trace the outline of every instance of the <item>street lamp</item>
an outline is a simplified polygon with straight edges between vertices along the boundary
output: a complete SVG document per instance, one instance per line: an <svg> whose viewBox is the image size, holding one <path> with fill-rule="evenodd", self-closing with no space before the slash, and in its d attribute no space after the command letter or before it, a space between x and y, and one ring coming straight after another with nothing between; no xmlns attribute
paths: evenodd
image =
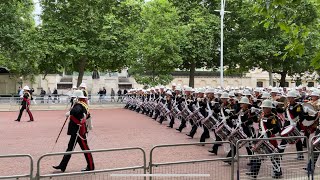
<svg viewBox="0 0 320 180"><path fill-rule="evenodd" d="M228 13L228 11L224 11L225 7L226 0L221 0L221 8L220 10L216 10L214 11L220 12L221 20L221 37L220 54L220 86L223 87L224 85L223 72L224 74L223 70L224 72L223 65L223 35L224 19L224 14L227 13Z"/></svg>

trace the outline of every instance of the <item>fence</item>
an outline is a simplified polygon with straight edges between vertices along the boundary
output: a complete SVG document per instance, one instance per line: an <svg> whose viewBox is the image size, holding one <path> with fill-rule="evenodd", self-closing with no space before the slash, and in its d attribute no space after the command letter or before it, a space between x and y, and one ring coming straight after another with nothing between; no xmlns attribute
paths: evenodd
<svg viewBox="0 0 320 180"><path fill-rule="evenodd" d="M306 167L310 158L309 147L307 142L307 150L302 151L279 153L277 151L269 142L271 140L277 141L278 140L294 140L301 141L301 139L308 141L308 138L304 136L295 136L293 137L264 138L254 139L249 139L239 140L236 145L237 163L237 174L238 180L245 179L249 177L257 179L270 179L275 178L292 179L299 180L310 179L310 174L302 168ZM254 155L241 155L239 151L240 144L244 144L243 142L247 143L251 142L255 145L253 149L255 153ZM244 161L243 159L248 159L248 161ZM250 163L247 165L245 164Z"/></svg>
<svg viewBox="0 0 320 180"><path fill-rule="evenodd" d="M30 155L26 154L12 154L8 155L2 155L1 154L0 159L11 158L9 159L15 158L13 159L22 158L28 158L30 161L30 165L29 172L28 174L14 175L5 175L5 176L0 174L0 179L19 179L17 178L22 179L20 178L32 179L33 177L33 159ZM1 169L5 169L3 168L1 168L0 166Z"/></svg>
<svg viewBox="0 0 320 180"><path fill-rule="evenodd" d="M312 180L316 179L320 179L320 175L319 168L318 169L314 168L317 166L318 158L318 157L320 153L320 148L319 144L315 145L314 142L317 141L319 142L320 138L320 135L318 135L311 138L310 146L311 156L311 160L307 166L308 174L311 174L312 178Z"/></svg>
<svg viewBox="0 0 320 180"><path fill-rule="evenodd" d="M166 177L165 179L180 179L178 178L185 179L222 179L220 180L227 179L231 179L233 180L234 176L234 158L217 158L209 159L191 160L177 161L173 162L155 163L154 151L158 149L169 148L173 148L189 146L196 145L205 145L210 144L212 145L217 144L230 146L230 142L222 141L223 142L205 143L198 143L180 144L162 145L154 146L151 150L150 154L149 173L152 174L156 173L159 177L158 176L152 177L151 175L150 179L156 179ZM231 168L226 167L222 167L223 161L231 161ZM233 149L232 150L232 154L234 154ZM185 152L181 152L182 153L188 154ZM160 151L163 153L164 150Z"/></svg>
<svg viewBox="0 0 320 180"><path fill-rule="evenodd" d="M71 179L70 175L74 177L74 179L79 179L79 176L88 176L84 179L107 179L112 178L111 176L107 174L103 174L102 176L103 177L95 175L99 173L99 174L109 172L124 173L135 172L135 173L140 172L136 170L142 170L142 174L146 174L146 156L145 152L142 148L136 147L130 147L132 148L128 148L106 149L97 150L79 151L66 152L56 153L51 153L41 156L37 162L37 170L36 179L38 180L46 178L50 178L51 179L55 178L68 177L68 179ZM41 174L41 162L45 157L54 156L69 155L73 154L94 153L109 152L130 151L135 151L133 150L137 150L142 152L143 165L139 165L132 167L126 167L118 168L106 169L90 171L82 172L61 173L49 174ZM145 179L145 177L139 178L139 177L136 179Z"/></svg>
<svg viewBox="0 0 320 180"><path fill-rule="evenodd" d="M320 140L320 136L316 136L311 139L311 145L307 144L307 149L302 151L294 152L288 152L280 153L272 147L268 147L268 143L263 143L272 140L297 140L301 139L308 140L306 136L297 136L293 137L264 138L256 139L247 139L239 140L236 145L236 152L231 147L232 157L226 158L221 158L218 156L214 158L185 159L189 157L193 158L201 153L206 154L195 149L197 153L188 151L187 146L202 145L209 145L220 144L227 147L232 145L226 141L221 142L205 143L174 144L162 145L157 145L152 148L149 155L150 160L147 168L146 153L142 148L136 147L128 148L108 149L84 151L80 151L53 153L42 155L37 162L37 172L35 177L33 177L33 158L29 155L6 155L0 156L0 158L15 158L26 157L30 159L30 169L28 174L5 176L0 175L0 179L19 179L24 178L40 180L41 179L90 179L142 179L146 180L149 175L150 179L207 179L231 180L238 179L269 179L276 178L277 172L282 172L282 178L289 180L293 179L297 180L318 179L320 174L314 166L320 151L320 145L312 144L316 140ZM80 172L45 174L40 171L46 168L41 166L46 158L71 154L81 154L89 152L93 153L110 152L121 152L124 151L138 151L142 153L142 157L139 154L139 159L142 158L142 164L136 164L132 166L126 166L115 168L113 164L111 168L84 172ZM255 155L244 155L240 145L246 144L242 142L253 142ZM169 151L173 148L182 148L178 155L182 155L183 160L177 160L176 156L172 156ZM162 160L157 159L157 152L169 154L168 160L163 162L157 162ZM231 166L224 166L220 163L224 161L229 161ZM303 154L305 158L296 159L297 155ZM237 159L233 158L235 154ZM111 172L114 174L106 174ZM149 174L146 173L149 169ZM307 166L308 169L304 170Z"/></svg>
<svg viewBox="0 0 320 180"><path fill-rule="evenodd" d="M33 96L33 100L30 102L33 104L69 104L70 102L70 96L64 95L59 95L55 96L51 96L51 97L46 96L42 97L38 96ZM90 94L88 98L91 104L97 104L116 103L124 103L125 97L127 96L92 96ZM21 99L22 98L14 96L16 97L0 97L0 104L7 104L14 105L18 104L18 106L21 102Z"/></svg>

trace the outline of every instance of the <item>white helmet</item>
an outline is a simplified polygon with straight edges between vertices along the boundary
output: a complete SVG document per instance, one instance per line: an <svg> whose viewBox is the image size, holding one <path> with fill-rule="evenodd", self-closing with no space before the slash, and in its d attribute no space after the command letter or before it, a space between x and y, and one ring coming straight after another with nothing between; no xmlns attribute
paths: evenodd
<svg viewBox="0 0 320 180"><path fill-rule="evenodd" d="M292 91L288 92L288 93L286 97L291 97L296 98L297 96L296 91Z"/></svg>
<svg viewBox="0 0 320 180"><path fill-rule="evenodd" d="M315 96L319 97L319 92L315 91L313 91L310 96Z"/></svg>
<svg viewBox="0 0 320 180"><path fill-rule="evenodd" d="M272 87L271 93L279 93L279 92L278 88L274 87L273 89Z"/></svg>
<svg viewBox="0 0 320 180"><path fill-rule="evenodd" d="M251 97L251 92L250 94L249 90L244 90L243 93L244 96L249 96L250 95Z"/></svg>
<svg viewBox="0 0 320 180"><path fill-rule="evenodd" d="M263 108L273 108L273 104L271 100L267 99L263 101L260 107Z"/></svg>
<svg viewBox="0 0 320 180"><path fill-rule="evenodd" d="M74 95L75 97L80 98L87 98L86 95L85 97L82 90L75 90Z"/></svg>
<svg viewBox="0 0 320 180"><path fill-rule="evenodd" d="M87 88L86 84L85 83L81 83L79 87L82 88Z"/></svg>
<svg viewBox="0 0 320 180"><path fill-rule="evenodd" d="M240 101L238 102L241 104L250 104L249 99L246 97L242 97Z"/></svg>
<svg viewBox="0 0 320 180"><path fill-rule="evenodd" d="M214 88L210 88L206 90L205 93L215 93L215 89Z"/></svg>
<svg viewBox="0 0 320 180"><path fill-rule="evenodd" d="M229 99L229 94L227 92L223 92L220 98L223 99Z"/></svg>
<svg viewBox="0 0 320 180"><path fill-rule="evenodd" d="M29 92L30 88L27 86L26 86L22 89L24 90L28 90Z"/></svg>
<svg viewBox="0 0 320 180"><path fill-rule="evenodd" d="M262 96L260 97L263 99L267 99L271 98L271 97L270 93L266 92L263 92Z"/></svg>
<svg viewBox="0 0 320 180"><path fill-rule="evenodd" d="M235 95L234 91L230 91L229 94L230 97L235 97Z"/></svg>

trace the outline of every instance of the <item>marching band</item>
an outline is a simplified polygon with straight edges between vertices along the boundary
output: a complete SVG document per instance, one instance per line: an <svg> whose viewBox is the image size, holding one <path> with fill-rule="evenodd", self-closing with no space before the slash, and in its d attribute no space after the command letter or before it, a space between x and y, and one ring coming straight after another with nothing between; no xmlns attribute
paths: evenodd
<svg viewBox="0 0 320 180"><path fill-rule="evenodd" d="M308 92L291 90L285 93L286 89L278 88L254 89L248 88L241 89L237 88L230 88L226 89L205 87L207 88L194 89L186 86L182 87L174 84L171 90L163 86L152 88L146 90L140 89L131 89L127 95L125 108L148 115L155 120L159 118L159 122L168 121L169 123L168 127L173 129L173 125L180 121L177 131L182 132L188 123L192 127L190 132L186 134L192 139L199 128L203 130L200 138L200 142L204 142L210 138L210 131L214 134L215 141L229 141L235 153L237 141L243 139L257 138L288 137L300 136L303 135L309 137L314 131L316 135L320 133L319 116L320 105L318 89L314 88L309 90ZM253 144L249 142L245 141L239 145L239 148L245 147L248 155L259 154L284 153L287 144L296 144L296 151L302 151L307 142L303 142L298 138L294 139L284 139L279 143L275 140L266 141L260 140ZM272 177L277 179L282 177L281 162L281 157L275 156L270 156L273 167L273 172ZM245 173L255 179L258 175L262 160L258 158L252 158L248 164L250 167L250 172ZM220 145L216 144L208 151L217 156L218 150ZM297 160L304 160L303 153L298 153ZM315 146L315 150L320 150L320 139L316 142L319 146ZM226 157L232 157L231 149ZM314 163L318 158L319 154L315 154ZM304 170L310 170L310 163L309 166ZM231 164L230 160L225 163Z"/></svg>

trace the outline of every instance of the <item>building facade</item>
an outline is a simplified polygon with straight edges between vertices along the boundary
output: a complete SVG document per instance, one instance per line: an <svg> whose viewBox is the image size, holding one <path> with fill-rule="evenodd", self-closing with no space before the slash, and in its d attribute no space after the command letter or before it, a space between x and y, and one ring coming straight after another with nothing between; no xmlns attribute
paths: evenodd
<svg viewBox="0 0 320 180"><path fill-rule="evenodd" d="M27 85L35 90L34 94L39 94L42 87L46 91L48 91L49 87L52 93L54 88L57 88L59 94L66 94L71 88L77 84L77 79L78 75L75 73L72 75L68 75L50 74L45 76L41 75L35 76L34 81L26 80L22 78L16 78L12 76L7 72L0 69L0 95L17 94L18 88ZM93 95L97 95L99 89L105 87L109 95L112 87L116 93L118 89L142 88L144 86L137 83L133 78L128 76L127 70L123 69L121 73L100 73L99 78L92 78L92 73L86 73L83 78L83 82L87 84L88 92ZM224 77L224 87L239 87L243 86L256 87L269 87L269 73L264 71L257 69L242 76L234 77ZM195 76L195 88L210 86L215 87L220 86L220 77L216 76ZM287 87L294 87L300 85L312 87L319 84L316 80L309 78L302 78L298 85L295 80L290 77L286 77L286 83ZM172 83L187 85L189 84L189 76L174 76L173 81L168 86L170 87ZM280 77L281 76L273 75L274 82L273 86L278 86Z"/></svg>

